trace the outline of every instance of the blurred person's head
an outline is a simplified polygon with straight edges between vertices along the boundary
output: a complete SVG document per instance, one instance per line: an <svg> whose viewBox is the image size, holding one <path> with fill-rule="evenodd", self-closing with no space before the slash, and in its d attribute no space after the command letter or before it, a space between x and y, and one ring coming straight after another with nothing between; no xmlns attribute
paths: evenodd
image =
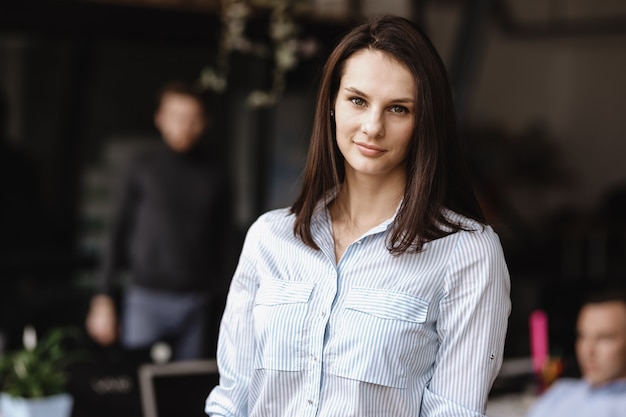
<svg viewBox="0 0 626 417"><path fill-rule="evenodd" d="M576 354L581 372L584 379L593 386L603 385L621 379L626 379L626 292L620 290L597 294L585 301L578 315L577 328Z"/></svg>
<svg viewBox="0 0 626 417"><path fill-rule="evenodd" d="M157 108L154 117L154 124L160 132L165 142L169 147L178 152L185 152L193 148L207 128L210 121L208 112L201 95L192 87L180 81L175 81L165 85L159 93Z"/></svg>

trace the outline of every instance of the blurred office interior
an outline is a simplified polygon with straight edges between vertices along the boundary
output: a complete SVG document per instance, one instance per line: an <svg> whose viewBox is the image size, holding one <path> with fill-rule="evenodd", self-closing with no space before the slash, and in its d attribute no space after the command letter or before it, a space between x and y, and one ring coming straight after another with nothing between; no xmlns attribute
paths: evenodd
<svg viewBox="0 0 626 417"><path fill-rule="evenodd" d="M249 105L250 91L271 89L275 63L271 56L236 50L228 54L227 88L216 97L215 150L228 160L236 186L236 244L240 244L247 227L262 211L291 204L305 155L318 74L328 51L345 30L362 16L387 12L404 15L420 24L433 40L448 68L458 109L461 134L483 207L502 239L511 272L513 308L505 353L507 358L529 357L528 315L535 309L545 310L550 320L550 350L555 355L571 359L574 339L573 325L578 301L589 289L611 282L626 285L626 75L626 2L619 0L386 0L291 0L289 16L296 25L300 48L296 65L284 74L285 89L270 106ZM67 322L81 326L108 226L116 177L126 158L136 148L152 144L157 138L152 122L154 92L164 82L171 79L197 80L205 69L217 65L227 0L25 0L0 6L0 89L4 96L1 160L0 301L0 330L6 349L18 345L22 327L30 323L42 329ZM268 27L273 2L248 1L253 11L245 25L246 38L272 48Z"/></svg>

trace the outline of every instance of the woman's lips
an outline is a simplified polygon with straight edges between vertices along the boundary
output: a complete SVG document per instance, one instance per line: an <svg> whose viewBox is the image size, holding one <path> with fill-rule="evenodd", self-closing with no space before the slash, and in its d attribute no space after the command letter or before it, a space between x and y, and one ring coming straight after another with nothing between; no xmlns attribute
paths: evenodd
<svg viewBox="0 0 626 417"><path fill-rule="evenodd" d="M382 154L386 151L383 148L373 145L362 142L354 142L355 144L358 148L361 154L365 156L377 156Z"/></svg>

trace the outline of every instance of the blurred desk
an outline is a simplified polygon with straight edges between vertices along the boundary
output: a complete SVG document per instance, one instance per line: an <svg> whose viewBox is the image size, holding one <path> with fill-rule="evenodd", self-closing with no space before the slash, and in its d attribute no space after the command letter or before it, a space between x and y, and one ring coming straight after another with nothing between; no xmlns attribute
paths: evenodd
<svg viewBox="0 0 626 417"><path fill-rule="evenodd" d="M538 398L532 393L521 393L519 394L509 394L500 396L489 400L488 402L486 414L489 417L525 417L536 400Z"/></svg>
<svg viewBox="0 0 626 417"><path fill-rule="evenodd" d="M488 417L525 417L537 398L533 381L532 361L530 357L506 359L503 363L498 376L494 382L493 388L488 401L486 413Z"/></svg>

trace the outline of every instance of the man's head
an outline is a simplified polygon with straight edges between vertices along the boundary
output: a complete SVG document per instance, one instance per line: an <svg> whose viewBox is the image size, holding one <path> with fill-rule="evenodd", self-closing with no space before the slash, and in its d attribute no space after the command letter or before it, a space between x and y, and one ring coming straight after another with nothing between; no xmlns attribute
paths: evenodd
<svg viewBox="0 0 626 417"><path fill-rule="evenodd" d="M185 152L193 147L204 132L209 123L209 119L206 107L203 102L201 95L189 86L181 82L172 82L162 89L158 97L158 106L154 118L155 125L160 132L165 142L169 147L178 152Z"/></svg>
<svg viewBox="0 0 626 417"><path fill-rule="evenodd" d="M626 379L626 293L617 291L598 295L584 303L578 316L576 350L577 357L583 378L588 381L591 385L598 386L620 379Z"/></svg>

